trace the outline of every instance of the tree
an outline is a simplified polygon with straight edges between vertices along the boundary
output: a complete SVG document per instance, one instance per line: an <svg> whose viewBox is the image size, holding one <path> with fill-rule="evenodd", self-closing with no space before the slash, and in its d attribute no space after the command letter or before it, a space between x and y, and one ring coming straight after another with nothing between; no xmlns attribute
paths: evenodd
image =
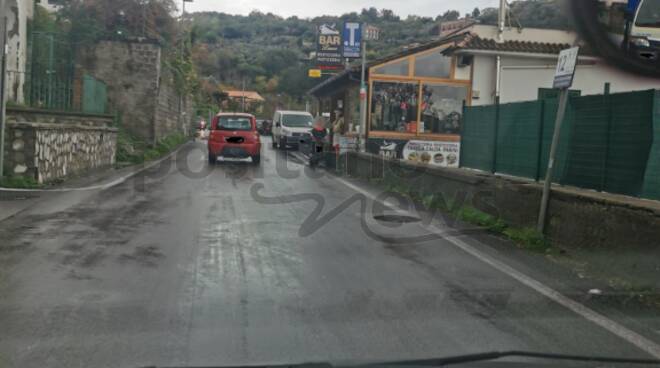
<svg viewBox="0 0 660 368"><path fill-rule="evenodd" d="M478 19L480 17L481 13L480 9L476 7L475 8L471 14L472 18Z"/></svg>
<svg viewBox="0 0 660 368"><path fill-rule="evenodd" d="M459 19L460 18L460 14L458 11L454 10L448 10L441 16L441 20L444 21L454 21Z"/></svg>
<svg viewBox="0 0 660 368"><path fill-rule="evenodd" d="M393 22L393 21L396 22L400 21L400 17L396 16L392 10L388 9L382 9L381 12L381 17L384 21Z"/></svg>
<svg viewBox="0 0 660 368"><path fill-rule="evenodd" d="M82 0L65 2L58 16L69 21L69 33L75 43L92 43L102 39L122 39L140 37L145 37L158 40L165 44L173 44L178 33L176 23L172 15L176 12L176 7L173 0L153 0L146 2L139 0Z"/></svg>
<svg viewBox="0 0 660 368"><path fill-rule="evenodd" d="M374 7L369 7L371 8L363 8L361 14L362 21L363 20L371 22L376 21L379 17L379 13L378 9Z"/></svg>

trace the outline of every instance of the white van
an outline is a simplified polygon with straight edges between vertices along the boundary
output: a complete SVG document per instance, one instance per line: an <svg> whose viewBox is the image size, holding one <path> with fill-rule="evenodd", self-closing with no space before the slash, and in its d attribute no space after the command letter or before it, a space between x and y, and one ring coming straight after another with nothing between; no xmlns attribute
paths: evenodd
<svg viewBox="0 0 660 368"><path fill-rule="evenodd" d="M306 135L310 135L314 119L310 113L302 111L276 111L274 115L272 132L273 140L273 148L285 149L288 147L292 147L297 148L302 137Z"/></svg>
<svg viewBox="0 0 660 368"><path fill-rule="evenodd" d="M660 0L641 0L638 6L630 31L630 50L636 54L644 58L657 61L660 54Z"/></svg>

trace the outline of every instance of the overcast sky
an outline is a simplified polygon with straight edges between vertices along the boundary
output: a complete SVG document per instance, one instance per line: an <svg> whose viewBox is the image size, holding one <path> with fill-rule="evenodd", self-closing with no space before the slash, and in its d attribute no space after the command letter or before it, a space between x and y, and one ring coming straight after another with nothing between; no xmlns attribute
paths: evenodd
<svg viewBox="0 0 660 368"><path fill-rule="evenodd" d="M194 3L186 3L186 11L213 11L245 15L256 9L266 13L270 12L286 17L294 15L303 18L325 15L338 15L354 11L359 12L362 8L371 7L391 9L398 15L405 17L411 14L434 17L448 10L454 9L458 10L463 14L471 11L476 7L480 8L497 6L499 0L194 0Z"/></svg>

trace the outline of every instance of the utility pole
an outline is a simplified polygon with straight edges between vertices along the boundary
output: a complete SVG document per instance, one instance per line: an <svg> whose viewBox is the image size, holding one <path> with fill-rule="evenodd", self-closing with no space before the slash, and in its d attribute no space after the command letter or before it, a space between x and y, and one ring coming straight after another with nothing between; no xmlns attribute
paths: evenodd
<svg viewBox="0 0 660 368"><path fill-rule="evenodd" d="M506 20L507 8L507 1L505 0L500 0L499 10L498 15L498 42L503 42L504 38L503 34L505 29Z"/></svg>
<svg viewBox="0 0 660 368"><path fill-rule="evenodd" d="M6 116L6 104L7 100L6 91L6 72L7 64L6 62L8 54L7 35L7 21L5 9L5 0L0 0L0 8L1 12L0 21L0 53L2 56L0 64L0 180L4 175L4 156L5 146Z"/></svg>

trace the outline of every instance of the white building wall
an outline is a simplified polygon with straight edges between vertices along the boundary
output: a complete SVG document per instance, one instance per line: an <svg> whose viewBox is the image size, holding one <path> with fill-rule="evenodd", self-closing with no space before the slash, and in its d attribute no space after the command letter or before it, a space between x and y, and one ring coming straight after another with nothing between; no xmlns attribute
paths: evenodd
<svg viewBox="0 0 660 368"><path fill-rule="evenodd" d="M501 103L537 100L538 88L552 88L553 78L556 65L556 58L552 56L546 59L538 59L526 57L509 57L502 57L500 96ZM577 67L576 75L572 89L580 90L583 95L603 94L605 83L609 82L611 93L656 89L660 89L660 79L651 78L628 73L608 65L601 61L591 62L592 65L581 65ZM495 104L495 94L496 56L475 56L475 68L473 86L473 90L480 94L480 99L473 99L472 106Z"/></svg>
<svg viewBox="0 0 660 368"><path fill-rule="evenodd" d="M495 79L496 59L490 56L475 55L473 63L474 70L473 75L472 92L473 96L472 101L472 106L486 105L493 104L495 101L496 77Z"/></svg>

